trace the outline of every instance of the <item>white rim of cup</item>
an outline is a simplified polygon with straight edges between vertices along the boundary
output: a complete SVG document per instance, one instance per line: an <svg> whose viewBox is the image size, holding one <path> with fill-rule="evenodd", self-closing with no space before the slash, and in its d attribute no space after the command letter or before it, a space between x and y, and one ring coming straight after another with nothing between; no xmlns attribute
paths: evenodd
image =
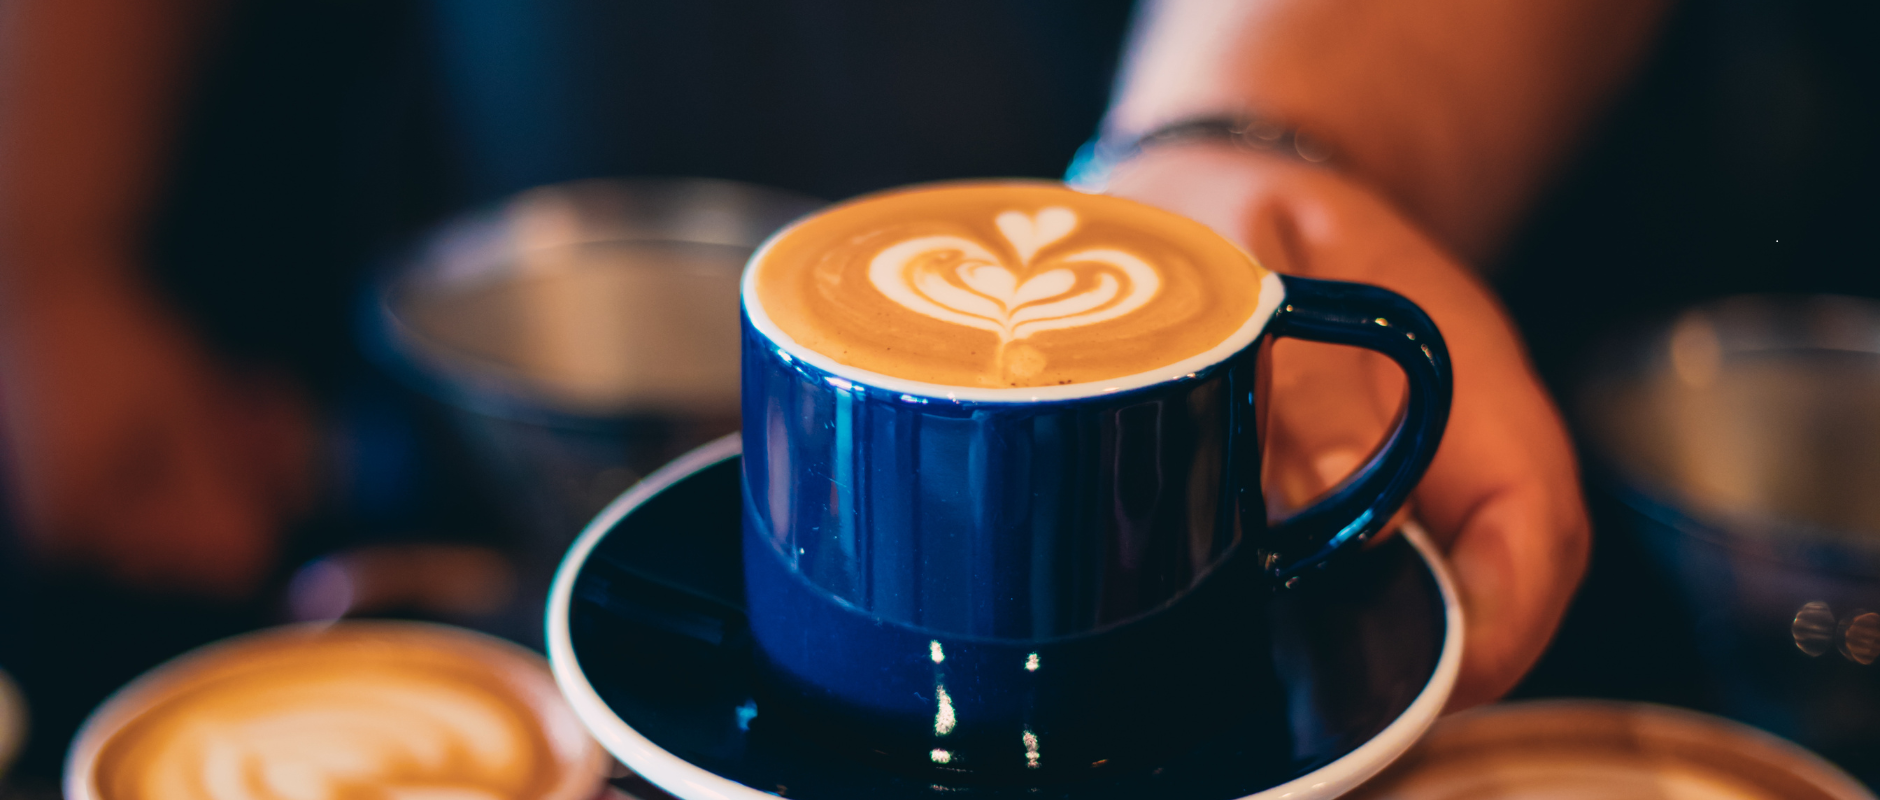
<svg viewBox="0 0 1880 800"><path fill-rule="evenodd" d="M290 637L333 626L402 630L462 639L475 647L482 647L501 657L540 666L544 657L515 643L473 630L443 624L397 620L342 620L282 625L236 635L191 649L150 669L112 693L90 713L74 737L64 764L63 793L67 800L103 800L92 773L105 743L116 733L148 710L150 703L187 682L187 676L174 672L192 662L214 660L244 648L264 644L270 639ZM542 800L588 800L604 787L610 778L606 752L592 739L584 736L582 750L567 778L553 788ZM543 720L544 725L557 725L561 720ZM579 778L581 774L592 774L592 781ZM586 728L577 711L576 721Z"/></svg>
<svg viewBox="0 0 1880 800"><path fill-rule="evenodd" d="M758 266L776 243L825 210L792 223L771 235L752 253L740 282L741 307L759 333L776 345L786 359L804 362L840 379L908 397L954 401L1016 403L1084 399L1196 377L1198 373L1224 361L1255 343L1284 300L1286 290L1278 274L1266 268L1237 244L1228 243L1265 273L1254 312L1239 328L1214 347L1198 354L1152 370L1104 380L1053 386L994 389L951 386L895 377L846 365L801 345L776 325L755 295ZM1156 212L1178 216L1157 208ZM932 184L940 188L952 184Z"/></svg>
<svg viewBox="0 0 1880 800"><path fill-rule="evenodd" d="M584 675L572 646L568 619L575 579L596 546L628 513L682 479L741 452L740 435L731 434L701 446L653 473L609 504L582 532L559 567L550 594L546 618L548 658L555 678L577 716L607 751L641 777L683 800L763 800L776 796L726 778L666 751L615 715ZM1446 562L1420 524L1411 519L1400 530L1432 571L1443 602L1446 628L1441 652L1430 679L1412 703L1376 736L1333 762L1302 776L1238 800L1313 800L1340 796L1377 774L1413 746L1439 718L1458 679L1464 644L1464 615L1454 579Z"/></svg>

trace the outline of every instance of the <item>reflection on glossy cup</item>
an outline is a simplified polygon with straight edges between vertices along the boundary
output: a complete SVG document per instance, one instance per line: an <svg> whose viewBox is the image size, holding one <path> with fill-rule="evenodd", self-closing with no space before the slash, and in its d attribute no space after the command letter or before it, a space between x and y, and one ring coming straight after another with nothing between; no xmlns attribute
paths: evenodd
<svg viewBox="0 0 1880 800"><path fill-rule="evenodd" d="M585 800L601 789L607 761L561 698L542 658L515 645L460 629L415 623L351 622L279 628L246 635L190 652L146 674L109 698L82 726L67 757L64 794L73 800L136 800L178 797L259 798L369 796L532 797L547 800Z"/></svg>
<svg viewBox="0 0 1880 800"><path fill-rule="evenodd" d="M1880 773L1880 667L1871 666L1880 650L1880 544L1880 379L1880 305L1850 298L1741 297L1699 307L1642 334L1610 353L1576 398L1580 421L1640 537L1677 580L1699 623L1698 639L1729 714L1799 741L1871 779Z"/></svg>
<svg viewBox="0 0 1880 800"><path fill-rule="evenodd" d="M517 595L532 605L512 611L514 636L536 636L549 575L575 534L606 502L653 469L693 447L738 429L739 276L753 248L781 225L820 206L820 201L761 187L704 179L585 180L528 190L485 214L466 217L440 229L408 263L372 291L365 335L367 346L392 373L441 402L482 473L527 540L518 547Z"/></svg>

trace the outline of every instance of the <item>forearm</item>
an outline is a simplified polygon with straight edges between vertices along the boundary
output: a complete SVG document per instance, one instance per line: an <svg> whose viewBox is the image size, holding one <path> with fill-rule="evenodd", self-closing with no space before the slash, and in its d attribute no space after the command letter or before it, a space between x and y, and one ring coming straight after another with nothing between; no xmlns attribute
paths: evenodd
<svg viewBox="0 0 1880 800"><path fill-rule="evenodd" d="M205 0L0 0L0 315L18 318L23 307L74 294L85 295L126 284L128 265L133 264L176 117L175 111L209 3Z"/></svg>
<svg viewBox="0 0 1880 800"><path fill-rule="evenodd" d="M1448 246L1472 261L1490 257L1540 186L1641 57L1668 0L1246 0L1159 0L1147 8L1133 44L1123 86L1106 126L1115 134L1139 133L1177 119L1207 114L1252 112L1284 121L1331 145L1345 171L1375 186Z"/></svg>

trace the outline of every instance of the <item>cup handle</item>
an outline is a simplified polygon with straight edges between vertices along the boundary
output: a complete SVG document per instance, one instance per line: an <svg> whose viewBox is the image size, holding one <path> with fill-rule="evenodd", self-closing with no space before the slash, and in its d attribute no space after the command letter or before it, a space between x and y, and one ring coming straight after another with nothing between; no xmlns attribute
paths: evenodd
<svg viewBox="0 0 1880 800"><path fill-rule="evenodd" d="M1394 430L1363 466L1316 502L1269 527L1273 546L1263 566L1275 577L1287 580L1378 533L1418 483L1433 458L1445 428L1452 400L1452 369L1440 331L1420 308L1399 294L1374 286L1280 275L1287 295L1268 328L1274 336L1366 348L1389 356L1407 377L1407 397Z"/></svg>

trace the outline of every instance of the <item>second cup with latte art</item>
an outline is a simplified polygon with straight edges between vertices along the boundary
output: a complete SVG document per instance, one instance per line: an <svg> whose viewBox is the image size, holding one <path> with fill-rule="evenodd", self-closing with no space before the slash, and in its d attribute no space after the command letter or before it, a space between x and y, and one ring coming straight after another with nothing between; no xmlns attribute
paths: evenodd
<svg viewBox="0 0 1880 800"><path fill-rule="evenodd" d="M284 628L249 634L184 655L122 689L93 714L75 740L67 765L65 795L73 800L170 800L183 797L222 800L338 800L351 797L588 800L604 782L604 756L566 706L540 657L511 644L457 628L413 623L350 622Z"/></svg>

